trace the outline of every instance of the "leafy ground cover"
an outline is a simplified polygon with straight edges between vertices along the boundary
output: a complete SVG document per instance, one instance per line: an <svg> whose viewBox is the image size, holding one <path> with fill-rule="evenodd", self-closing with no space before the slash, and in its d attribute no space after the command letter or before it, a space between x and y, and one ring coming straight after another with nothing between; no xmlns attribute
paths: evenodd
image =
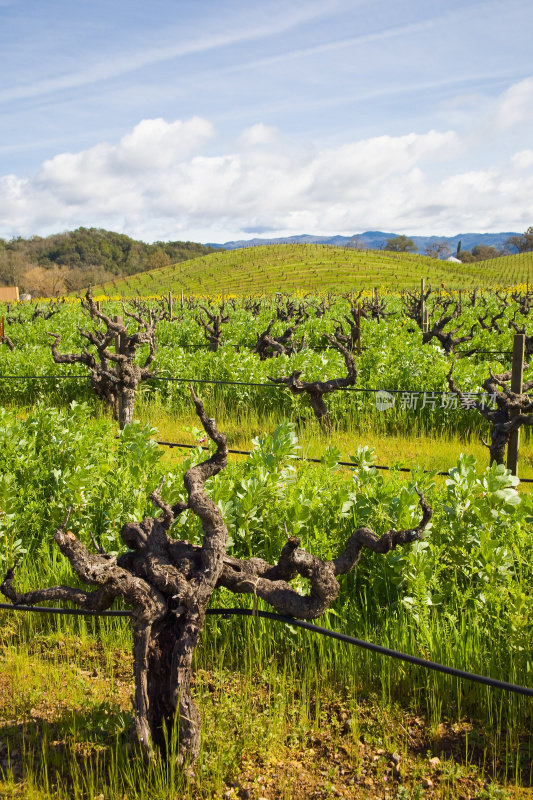
<svg viewBox="0 0 533 800"><path fill-rule="evenodd" d="M531 701L403 665L258 620L210 620L197 661L197 691L206 721L199 783L186 787L160 766L147 773L129 748L130 640L125 623L16 615L0 612L3 672L0 681L0 796L105 798L173 796L208 797L319 797L468 798L525 797L531 789ZM435 401L378 410L374 395L344 392L327 399L334 424L331 435L321 433L304 400L277 388L202 384L201 395L235 449L253 450L252 456L237 458L208 487L230 527L232 553L276 559L287 533L301 536L309 550L328 558L337 553L353 526L369 525L380 534L392 527L409 527L418 516L416 487L423 489L437 513L426 541L383 558L364 556L356 573L344 580L339 599L322 624L407 652L524 685L531 684L532 539L533 499L502 467L487 469L486 423L477 412L440 404L451 360L437 345L422 346L420 330L404 315L400 297L385 298L390 318L363 321L358 386L369 389L428 390ZM77 325L87 325L76 303L67 303L48 321L20 303L5 328L15 348L0 346L0 374L20 378L0 383L0 447L0 568L21 559L16 582L21 589L73 581L69 566L51 545L53 532L72 504L71 529L90 547L90 532L107 551L118 552L120 525L154 512L146 498L166 473L165 499L180 499L185 468L206 455L197 447L184 454L158 448L153 438L201 444L184 382L154 381L141 387L136 416L142 420L120 434L89 393L87 381L63 381L64 369L52 362L47 329L61 332L64 351L81 348ZM193 308L179 309L180 322L160 322L157 364L160 376L265 383L298 367L309 379L338 376L344 368L339 352L323 348L322 337L350 307L346 296L317 316L320 297L311 301L310 316L301 327L309 348L262 363L247 347L271 320L276 303L266 301L256 319L243 303L231 308L226 343L217 353L208 353ZM478 391L490 368L496 372L508 369L512 318L528 323L509 294L499 331L476 328L472 344L490 352L456 361L454 376L464 391ZM193 541L200 535L195 521L184 514L173 535ZM525 435L521 452L520 475L533 477L531 440ZM477 318L479 307L463 302L462 320L467 331ZM377 462L413 467L411 473L381 473L372 466ZM500 310L502 299L490 294L482 306L492 314ZM215 601L222 608L236 602L222 591ZM41 373L57 377L30 383L23 376ZM323 458L320 464L298 462L299 455ZM421 470L451 469L446 478ZM353 456L352 469L337 466ZM273 330L280 334L287 324L278 321ZM120 305L108 305L109 313L121 313Z"/></svg>
<svg viewBox="0 0 533 800"><path fill-rule="evenodd" d="M185 790L193 797L296 797L300 796L453 797L504 797L503 785L527 787L531 781L531 705L528 700L403 665L293 630L247 619L213 620L209 622L197 660L197 690L206 719L199 785ZM501 467L478 469L473 458L463 455L443 485L415 470L407 481L394 474L385 477L372 468L372 453L360 447L350 474L338 469L334 452L323 464L295 464L299 446L293 426L285 422L271 434L258 438L252 455L211 481L210 493L224 513L232 537L230 553L275 558L289 531L320 557L332 557L354 526L368 525L380 533L391 527L409 527L418 514L415 484L423 489L437 513L426 541L380 559L364 557L356 573L345 578L337 604L322 623L398 649L526 686L531 669L532 499L517 494L516 481ZM13 698L1 706L5 794L11 796L136 797L136 783L151 796L161 796L180 779L162 772L143 773L128 749L130 674L126 655L130 637L123 621L62 618L1 613L4 669L0 692ZM170 468L151 438L155 431L139 424L127 427L118 440L110 419L93 420L90 407L78 404L63 411L39 407L23 420L13 412L2 411L2 447L6 468L0 487L2 553L5 564L22 557L16 580L22 588L73 582L67 563L51 546L51 535L69 503L73 505L70 526L90 546L90 531L109 552L118 551L120 524L149 513L148 495L166 471L165 499L175 503L183 491L181 477L188 465L204 456L198 448ZM186 514L173 535L194 541L200 534L195 521ZM235 598L220 591L216 605L235 605ZM294 761L291 775L281 766Z"/></svg>

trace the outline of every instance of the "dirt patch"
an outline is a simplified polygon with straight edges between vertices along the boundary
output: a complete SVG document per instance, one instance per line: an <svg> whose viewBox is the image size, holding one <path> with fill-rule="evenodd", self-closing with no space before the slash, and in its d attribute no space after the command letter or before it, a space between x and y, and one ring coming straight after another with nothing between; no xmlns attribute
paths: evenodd
<svg viewBox="0 0 533 800"><path fill-rule="evenodd" d="M398 707L383 709L375 699L362 697L339 699L331 688L318 699L302 698L297 687L269 682L232 673L197 670L195 691L204 717L204 744L198 767L202 779L183 797L227 800L308 800L314 798L405 800L478 800L531 799L531 739L518 743L523 753L494 752L485 734L466 721L458 723L444 721L435 730L424 717ZM37 774L45 761L51 785L61 785L68 792L73 763L80 772L92 768L104 776L117 752L129 760L135 755L130 739L132 720L132 658L125 651L104 652L103 648L69 640L65 644L33 641L27 661L6 648L0 658L0 797L39 797L28 789L28 774ZM521 787L514 785L518 761ZM115 800L126 800L131 796L125 790Z"/></svg>

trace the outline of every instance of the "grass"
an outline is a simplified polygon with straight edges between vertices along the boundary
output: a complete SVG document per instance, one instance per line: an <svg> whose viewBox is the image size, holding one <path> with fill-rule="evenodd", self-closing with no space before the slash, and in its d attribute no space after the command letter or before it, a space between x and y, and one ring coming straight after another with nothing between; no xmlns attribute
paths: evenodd
<svg viewBox="0 0 533 800"><path fill-rule="evenodd" d="M525 739L515 735L494 744L492 733L479 724L461 718L460 710L435 717L369 689L357 668L346 670L341 680L327 681L321 669L302 658L259 660L256 647L248 632L249 649L241 651L239 669L228 663L216 631L208 630L197 658L195 693L204 719L204 736L195 782L189 783L171 767L157 762L148 767L137 757L130 741L132 672L127 625L98 621L99 636L84 622L56 618L45 635L39 619L2 614L0 693L0 797L57 800L120 800L184 798L303 800L309 798L443 798L527 798L532 776Z"/></svg>
<svg viewBox="0 0 533 800"><path fill-rule="evenodd" d="M302 456L309 458L321 458L327 448L333 445L340 450L340 461L349 461L359 446L367 446L374 449L377 465L409 468L415 465L427 470L446 471L456 465L459 454L464 453L474 455L481 468L488 463L488 451L479 436L467 431L464 435L449 434L444 431L429 432L423 429L413 430L410 435L392 434L371 424L358 427L355 423L336 428L328 435L312 419L304 425L298 427L298 435ZM241 410L237 413L231 407L227 408L222 401L216 403L218 428L226 433L230 449L250 451L253 447L253 438L273 431L280 422L278 414L260 414L253 409ZM199 424L193 413L174 414L163 406L141 401L137 403L135 415L141 422L151 424L157 429L159 440L187 444L197 444L197 439L193 433ZM522 433L519 464L519 477L533 479L533 438L526 428ZM183 457L183 450L168 448L165 458L170 462ZM529 491L525 483L522 488Z"/></svg>
<svg viewBox="0 0 533 800"><path fill-rule="evenodd" d="M269 295L275 292L345 292L376 287L395 290L399 288L419 288L421 277L437 287L444 283L448 289L472 289L476 287L498 287L530 282L533 275L533 252L518 254L470 264L447 262L409 253L397 253L373 250L364 251L320 245L268 245L216 253L107 283L93 288L93 296L159 296L173 292L177 297L182 291L184 295L217 296Z"/></svg>

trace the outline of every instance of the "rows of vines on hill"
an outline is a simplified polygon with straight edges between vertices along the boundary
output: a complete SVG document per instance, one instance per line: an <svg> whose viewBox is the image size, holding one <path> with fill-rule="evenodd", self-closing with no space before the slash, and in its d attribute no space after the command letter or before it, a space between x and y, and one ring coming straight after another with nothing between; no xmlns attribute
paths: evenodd
<svg viewBox="0 0 533 800"><path fill-rule="evenodd" d="M394 291L398 288L408 288L418 284L422 276L437 286L444 284L451 289L473 289L477 287L498 287L526 283L533 274L533 251L467 264L450 262L410 253L400 253L372 250L364 251L320 245L271 245L220 252L145 272L123 279L118 278L103 284L99 282L94 292L114 296L130 297L167 294L170 290L178 294L210 295L233 294L240 296L259 292L266 296L278 292L317 292L324 291L343 292L348 286L357 289L375 286Z"/></svg>

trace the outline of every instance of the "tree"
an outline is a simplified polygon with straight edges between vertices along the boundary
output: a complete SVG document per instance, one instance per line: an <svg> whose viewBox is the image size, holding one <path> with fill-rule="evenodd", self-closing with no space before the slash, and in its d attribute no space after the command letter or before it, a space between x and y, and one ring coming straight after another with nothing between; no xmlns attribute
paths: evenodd
<svg viewBox="0 0 533 800"><path fill-rule="evenodd" d="M68 275L68 270L54 266L47 269L36 265L25 272L22 279L22 286L24 290L35 297L57 297L66 293L66 278Z"/></svg>
<svg viewBox="0 0 533 800"><path fill-rule="evenodd" d="M210 459L190 468L183 477L188 501L169 506L161 497L162 485L149 496L162 513L158 517L125 524L120 533L129 550L119 557L101 552L92 554L67 528L69 514L53 538L82 582L98 587L93 592L62 586L20 593L13 587L14 569L9 568L0 591L15 604L36 604L44 601L65 600L94 611L105 610L118 597L131 607L135 686L135 730L144 754L151 758L158 749L164 758L173 755L169 750L175 723L178 731L178 763L190 773L200 747L201 717L191 695L192 659L203 629L207 606L215 588L223 587L234 593L246 593L263 599L279 613L303 619L313 619L323 614L337 598L339 590L338 578L355 568L364 546L376 553L384 553L420 539L434 512L419 492L422 517L416 528L391 530L379 537L369 527L358 528L350 536L342 553L331 561L325 561L301 549L299 538L291 537L283 547L275 565L258 558L238 559L227 556L228 530L219 508L205 492L205 483L228 465L226 436L218 431L215 421L207 417L202 403L190 389L201 425L217 447ZM199 545L169 538L170 527L187 508L199 517L203 530L203 542ZM289 583L296 578L305 578L309 584L308 593L301 593Z"/></svg>
<svg viewBox="0 0 533 800"><path fill-rule="evenodd" d="M170 257L162 248L158 248L149 256L148 263L148 269L155 269L162 268L170 264Z"/></svg>
<svg viewBox="0 0 533 800"><path fill-rule="evenodd" d="M531 226L520 236L513 236L508 238L505 243L507 247L514 249L519 253L533 251L533 226Z"/></svg>
<svg viewBox="0 0 533 800"><path fill-rule="evenodd" d="M404 235L400 235L395 237L387 239L384 249L393 252L418 252L418 247L414 243L412 239L407 237Z"/></svg>
<svg viewBox="0 0 533 800"><path fill-rule="evenodd" d="M502 253L494 246L480 244L473 247L471 251L476 260L488 260L499 257Z"/></svg>
<svg viewBox="0 0 533 800"><path fill-rule="evenodd" d="M354 235L350 237L345 246L348 248L359 250L364 250L365 246L364 242L359 235Z"/></svg>
<svg viewBox="0 0 533 800"><path fill-rule="evenodd" d="M459 256L458 256L463 263L472 263L484 260L488 260L499 257L501 253L496 247L482 244L474 246L471 251L465 250L461 252Z"/></svg>
<svg viewBox="0 0 533 800"><path fill-rule="evenodd" d="M155 354L155 331L157 323L163 314L163 310L156 315L146 312L148 319L144 318L138 313L124 310L125 315L138 323L138 329L130 334L127 327L122 321L112 319L99 310L89 289L81 305L92 319L96 318L105 324L107 330L103 331L97 329L90 331L79 328L79 332L96 351L96 356L85 348L81 353L62 354L56 349L61 339L61 335L53 333L52 355L55 363L81 363L90 369L92 387L96 394L111 408L121 430L132 421L136 393L139 383L156 375L149 369ZM138 349L143 345L149 345L149 351L143 365L138 365L135 361ZM114 350L109 349L114 345Z"/></svg>
<svg viewBox="0 0 533 800"><path fill-rule="evenodd" d="M436 241L429 244L425 247L425 254L430 257L436 259L444 258L449 255L451 251L446 241Z"/></svg>

